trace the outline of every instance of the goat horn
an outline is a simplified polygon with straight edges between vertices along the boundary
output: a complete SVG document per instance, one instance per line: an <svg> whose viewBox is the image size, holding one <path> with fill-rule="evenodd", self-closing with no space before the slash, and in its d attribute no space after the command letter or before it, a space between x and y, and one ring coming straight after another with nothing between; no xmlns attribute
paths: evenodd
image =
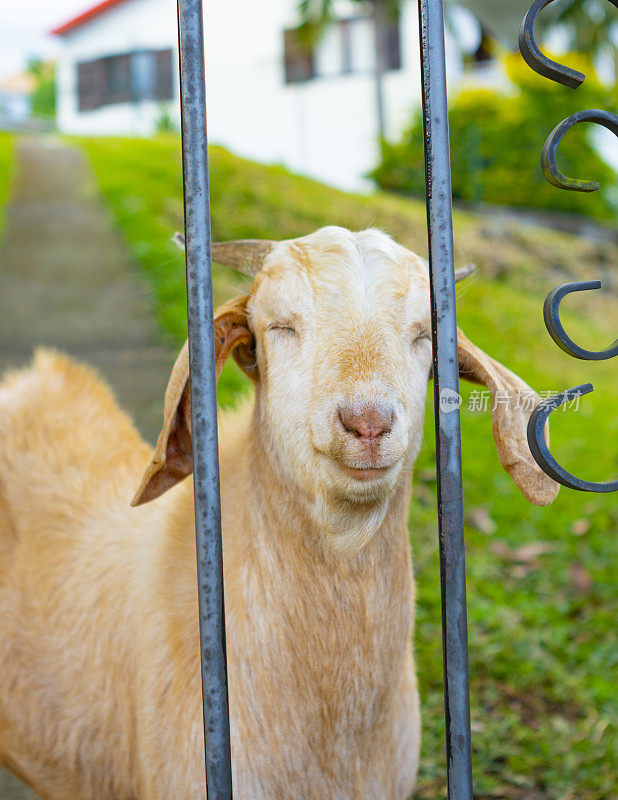
<svg viewBox="0 0 618 800"><path fill-rule="evenodd" d="M469 264L455 271L455 283L460 282L468 277L476 271L476 264Z"/></svg>
<svg viewBox="0 0 618 800"><path fill-rule="evenodd" d="M255 277L262 267L265 259L277 242L268 240L238 240L222 243L212 243L212 260L223 265L231 267L250 277ZM182 249L185 250L185 238L183 234L177 232L171 240Z"/></svg>
<svg viewBox="0 0 618 800"><path fill-rule="evenodd" d="M265 258L269 254L276 242L269 240L238 240L234 241L212 244L212 257L215 262L231 267L250 277L255 277L262 267ZM476 271L476 264L469 264L455 271L455 283L459 282L467 278ZM180 249L185 250L185 236L181 233L176 233L171 239Z"/></svg>

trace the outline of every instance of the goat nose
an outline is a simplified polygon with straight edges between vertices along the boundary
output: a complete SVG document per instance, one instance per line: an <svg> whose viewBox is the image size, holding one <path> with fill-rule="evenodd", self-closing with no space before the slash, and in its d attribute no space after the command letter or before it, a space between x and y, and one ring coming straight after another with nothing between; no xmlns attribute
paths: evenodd
<svg viewBox="0 0 618 800"><path fill-rule="evenodd" d="M394 411L386 412L373 405L369 405L357 411L351 404L346 403L339 406L339 420L345 431L356 437L372 441L391 431L394 420Z"/></svg>

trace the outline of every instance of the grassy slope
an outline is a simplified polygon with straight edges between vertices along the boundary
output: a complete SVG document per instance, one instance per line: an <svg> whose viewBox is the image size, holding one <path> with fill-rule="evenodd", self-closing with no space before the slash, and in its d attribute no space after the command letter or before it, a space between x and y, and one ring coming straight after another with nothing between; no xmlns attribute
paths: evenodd
<svg viewBox="0 0 618 800"><path fill-rule="evenodd" d="M4 132L0 132L0 234L3 227L3 214L4 206L8 197L12 168L13 143L13 139L11 135Z"/></svg>
<svg viewBox="0 0 618 800"><path fill-rule="evenodd" d="M554 506L544 510L526 504L498 464L487 414L463 412L463 441L467 528L473 733L476 796L486 798L551 798L557 800L600 800L617 794L615 744L617 646L611 611L615 602L615 540L618 518L615 498L562 491ZM560 389L591 381L597 389L577 413L558 414L552 433L556 457L586 478L604 480L617 473L618 419L615 413L616 365L577 362L557 350L544 330L541 311L544 294L566 276L606 276L618 260L616 247L586 243L569 236L458 213L455 235L459 263L475 260L480 272L460 293L459 322L475 342L516 371L538 389ZM343 194L275 167L264 168L212 147L211 159L213 232L216 239L247 237L282 238L305 234L326 223L358 229L374 224L416 250L424 253L426 232L423 205L385 195L369 198ZM186 333L183 260L169 243L169 234L182 225L180 157L175 137L155 140L91 140L84 143L116 219L153 289L157 313L164 328L179 344ZM424 713L424 738L418 798L442 798L444 766L439 593L437 556L432 408L428 408L425 444L419 460L410 520L418 584L417 649ZM565 319L575 340L604 347L615 337L615 295L574 299ZM248 383L231 367L225 371L219 401L228 405ZM217 302L243 286L241 281L226 270L216 269L215 290ZM483 533L473 519L482 509L496 526L492 533ZM521 546L542 541L548 551L542 555L512 552Z"/></svg>

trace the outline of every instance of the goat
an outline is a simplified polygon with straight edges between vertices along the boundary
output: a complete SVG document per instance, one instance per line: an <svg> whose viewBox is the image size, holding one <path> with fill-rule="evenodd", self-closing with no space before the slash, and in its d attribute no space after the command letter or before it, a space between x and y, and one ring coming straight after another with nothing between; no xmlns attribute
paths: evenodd
<svg viewBox="0 0 618 800"><path fill-rule="evenodd" d="M291 241L215 244L215 259L255 276L249 294L229 301L215 313L217 375L230 353L254 383L254 399L220 418L221 488L233 775L237 800L405 800L414 787L420 743L419 703L412 650L414 591L407 521L412 467L420 447L431 354L429 287L426 263L379 231L350 232L333 226ZM192 481L191 426L187 345L174 366L166 393L163 429L153 454L95 373L60 354L39 350L31 368L7 376L0 390L0 760L47 800L205 800ZM461 375L502 394L493 411L493 430L500 460L526 497L537 505L551 503L559 488L534 464L526 442L527 410L513 399L530 391L526 384L458 333ZM131 492L150 459L131 508Z"/></svg>

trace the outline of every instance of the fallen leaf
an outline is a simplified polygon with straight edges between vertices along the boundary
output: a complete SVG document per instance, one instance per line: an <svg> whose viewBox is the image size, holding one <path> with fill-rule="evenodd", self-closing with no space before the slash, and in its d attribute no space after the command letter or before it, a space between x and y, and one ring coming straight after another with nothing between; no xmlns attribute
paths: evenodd
<svg viewBox="0 0 618 800"><path fill-rule="evenodd" d="M516 563L512 568L511 573L515 578L520 579L524 578L531 572L541 566L538 560L539 556L552 550L552 546L548 543L544 542L536 542L525 545L513 550L503 541L498 540L490 545L490 552L507 561Z"/></svg>
<svg viewBox="0 0 618 800"><path fill-rule="evenodd" d="M518 564L512 568L511 573L515 578L522 579L524 578L538 566L537 564Z"/></svg>
<svg viewBox="0 0 618 800"><path fill-rule="evenodd" d="M496 523L492 520L487 511L487 510L481 507L477 507L470 510L467 516L468 523L472 528L488 535L494 533L497 527Z"/></svg>
<svg viewBox="0 0 618 800"><path fill-rule="evenodd" d="M513 560L524 563L529 563L534 561L541 555L550 552L553 548L549 543L543 542L534 542L520 547L513 552Z"/></svg>
<svg viewBox="0 0 618 800"><path fill-rule="evenodd" d="M512 551L510 547L502 540L494 541L490 546L490 552L501 558L512 560Z"/></svg>
<svg viewBox="0 0 618 800"><path fill-rule="evenodd" d="M575 561L571 564L570 573L571 586L577 595L586 595L590 593L593 583L592 579L589 573L579 561Z"/></svg>
<svg viewBox="0 0 618 800"><path fill-rule="evenodd" d="M581 536L588 532L590 528L590 522L585 519L578 519L573 522L571 529L572 533L577 536Z"/></svg>

